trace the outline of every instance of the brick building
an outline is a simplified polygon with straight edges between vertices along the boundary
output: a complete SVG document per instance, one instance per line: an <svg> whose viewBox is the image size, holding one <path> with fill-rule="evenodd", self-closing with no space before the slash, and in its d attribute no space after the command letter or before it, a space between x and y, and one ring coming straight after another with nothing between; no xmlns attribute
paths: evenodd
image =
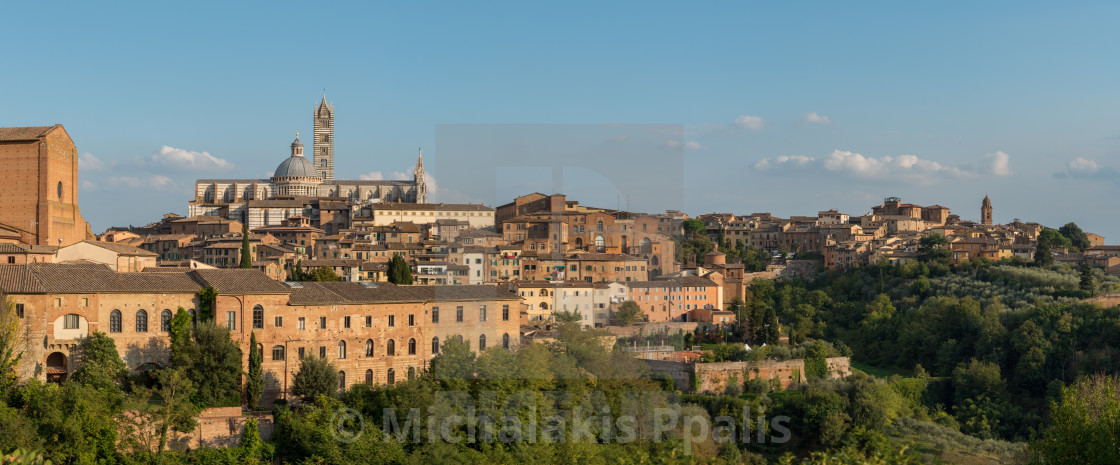
<svg viewBox="0 0 1120 465"><path fill-rule="evenodd" d="M88 225L80 214L78 204L78 155L75 144L61 125L52 126L0 128L0 163L3 167L3 190L0 196L0 229L4 230L7 241L39 245L64 246L92 238Z"/></svg>

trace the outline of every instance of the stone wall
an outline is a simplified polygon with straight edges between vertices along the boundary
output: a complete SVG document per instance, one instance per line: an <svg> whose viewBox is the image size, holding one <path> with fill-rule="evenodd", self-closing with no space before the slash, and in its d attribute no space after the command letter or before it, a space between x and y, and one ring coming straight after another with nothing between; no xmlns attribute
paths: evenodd
<svg viewBox="0 0 1120 465"><path fill-rule="evenodd" d="M643 360L652 372L668 374L673 380L676 388L684 392L704 392L723 393L732 381L741 385L749 380L759 379L774 382L782 389L792 389L805 380L804 359L792 359L783 361L697 363L651 360ZM847 357L826 358L830 378L842 378L851 374L850 361Z"/></svg>
<svg viewBox="0 0 1120 465"><path fill-rule="evenodd" d="M270 440L274 429L274 422L271 414L259 413L243 413L241 407L207 408L197 417L198 423L194 431L188 434L174 433L169 442L169 447L176 450L193 449L200 447L237 447L245 424L249 418L257 418L258 428L261 438L266 441Z"/></svg>

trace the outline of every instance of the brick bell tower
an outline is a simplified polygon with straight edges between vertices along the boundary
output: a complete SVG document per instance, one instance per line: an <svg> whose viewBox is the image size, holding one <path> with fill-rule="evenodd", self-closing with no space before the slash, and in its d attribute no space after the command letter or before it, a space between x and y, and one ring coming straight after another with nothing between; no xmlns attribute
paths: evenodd
<svg viewBox="0 0 1120 465"><path fill-rule="evenodd" d="M328 105L324 93L321 102L314 111L313 126L313 140L312 145L314 166L324 181L333 180L333 154L334 132L333 125L334 121L333 104Z"/></svg>
<svg viewBox="0 0 1120 465"><path fill-rule="evenodd" d="M993 211L991 202L988 196L986 195L982 202L981 211L981 221L982 225L992 225L992 215Z"/></svg>

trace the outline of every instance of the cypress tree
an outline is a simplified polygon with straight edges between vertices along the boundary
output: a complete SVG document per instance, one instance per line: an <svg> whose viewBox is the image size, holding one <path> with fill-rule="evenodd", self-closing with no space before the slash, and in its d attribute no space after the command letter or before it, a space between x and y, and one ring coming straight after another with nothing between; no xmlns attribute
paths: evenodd
<svg viewBox="0 0 1120 465"><path fill-rule="evenodd" d="M240 263L240 268L247 269L252 268L252 256L250 250L250 245L248 225L243 223L241 252Z"/></svg>
<svg viewBox="0 0 1120 465"><path fill-rule="evenodd" d="M250 347L248 363L248 376L246 382L246 398L249 408L255 410L257 406L262 393L262 352L257 343L255 332L251 332Z"/></svg>

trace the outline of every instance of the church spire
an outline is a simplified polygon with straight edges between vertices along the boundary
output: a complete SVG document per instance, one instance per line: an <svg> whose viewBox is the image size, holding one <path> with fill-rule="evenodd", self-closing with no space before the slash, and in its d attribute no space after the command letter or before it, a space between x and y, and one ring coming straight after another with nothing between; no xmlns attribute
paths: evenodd
<svg viewBox="0 0 1120 465"><path fill-rule="evenodd" d="M418 157L416 166L414 170L415 195L415 203L427 203L426 196L426 185L422 154L422 149L418 148Z"/></svg>

